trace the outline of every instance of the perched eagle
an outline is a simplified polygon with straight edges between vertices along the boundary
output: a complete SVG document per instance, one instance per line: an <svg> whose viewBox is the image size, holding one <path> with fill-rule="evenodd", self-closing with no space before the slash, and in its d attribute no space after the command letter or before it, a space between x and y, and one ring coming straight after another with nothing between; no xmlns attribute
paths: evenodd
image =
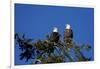
<svg viewBox="0 0 100 69"><path fill-rule="evenodd" d="M56 27L54 27L53 31L50 36L50 41L56 43L58 43L60 36L60 34L58 32L58 28Z"/></svg>
<svg viewBox="0 0 100 69"><path fill-rule="evenodd" d="M67 23L64 31L64 41L67 45L72 43L73 36L73 32L70 25L68 24Z"/></svg>

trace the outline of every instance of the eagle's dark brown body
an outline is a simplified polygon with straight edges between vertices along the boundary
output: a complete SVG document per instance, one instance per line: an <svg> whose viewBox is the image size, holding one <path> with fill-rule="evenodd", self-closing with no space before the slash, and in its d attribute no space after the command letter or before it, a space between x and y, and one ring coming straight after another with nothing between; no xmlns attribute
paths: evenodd
<svg viewBox="0 0 100 69"><path fill-rule="evenodd" d="M72 29L65 29L64 34L64 41L67 45L70 44L71 44L73 36L73 32Z"/></svg>
<svg viewBox="0 0 100 69"><path fill-rule="evenodd" d="M52 32L50 37L50 41L53 42L57 43L59 40L60 36L58 32Z"/></svg>

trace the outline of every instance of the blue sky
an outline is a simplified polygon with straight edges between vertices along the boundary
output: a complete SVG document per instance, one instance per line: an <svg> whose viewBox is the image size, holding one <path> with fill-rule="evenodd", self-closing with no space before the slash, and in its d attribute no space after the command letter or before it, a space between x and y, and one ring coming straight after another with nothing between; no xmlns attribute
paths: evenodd
<svg viewBox="0 0 100 69"><path fill-rule="evenodd" d="M72 29L73 29L74 37L73 39L78 43L81 44L87 43L91 45L93 49L94 44L94 9L92 8L73 7L69 7L51 6L43 5L21 4L15 4L15 32L17 32L21 34L25 34L27 36L25 37L36 39L45 39L46 34L51 33L53 28L54 27L58 27L59 31L61 34L61 38L63 38L64 28L65 30L65 24L70 24ZM32 61L27 62L20 60L19 59L19 55L20 51L16 45L15 48L15 64L28 64L32 62ZM86 56L91 56L92 54L92 60L94 57L93 50L92 48L92 52L91 50L90 54L85 53Z"/></svg>

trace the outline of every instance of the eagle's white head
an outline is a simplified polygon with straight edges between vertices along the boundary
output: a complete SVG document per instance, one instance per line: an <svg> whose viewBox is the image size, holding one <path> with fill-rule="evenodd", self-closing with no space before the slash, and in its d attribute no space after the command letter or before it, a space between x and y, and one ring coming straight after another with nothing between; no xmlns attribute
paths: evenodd
<svg viewBox="0 0 100 69"><path fill-rule="evenodd" d="M71 28L70 24L66 24L65 27L66 25L65 29L71 29Z"/></svg>
<svg viewBox="0 0 100 69"><path fill-rule="evenodd" d="M58 32L58 28L56 27L54 27L53 32Z"/></svg>

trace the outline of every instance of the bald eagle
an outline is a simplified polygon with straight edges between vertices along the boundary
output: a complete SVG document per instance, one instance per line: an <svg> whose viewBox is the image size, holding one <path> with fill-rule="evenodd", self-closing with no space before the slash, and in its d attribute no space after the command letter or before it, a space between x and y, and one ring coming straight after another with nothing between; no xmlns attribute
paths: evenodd
<svg viewBox="0 0 100 69"><path fill-rule="evenodd" d="M68 24L67 23L64 31L64 41L67 45L72 43L73 36L73 32L70 25Z"/></svg>
<svg viewBox="0 0 100 69"><path fill-rule="evenodd" d="M50 36L50 41L56 43L58 43L60 36L60 34L58 32L58 28L56 27L54 27L53 31Z"/></svg>

